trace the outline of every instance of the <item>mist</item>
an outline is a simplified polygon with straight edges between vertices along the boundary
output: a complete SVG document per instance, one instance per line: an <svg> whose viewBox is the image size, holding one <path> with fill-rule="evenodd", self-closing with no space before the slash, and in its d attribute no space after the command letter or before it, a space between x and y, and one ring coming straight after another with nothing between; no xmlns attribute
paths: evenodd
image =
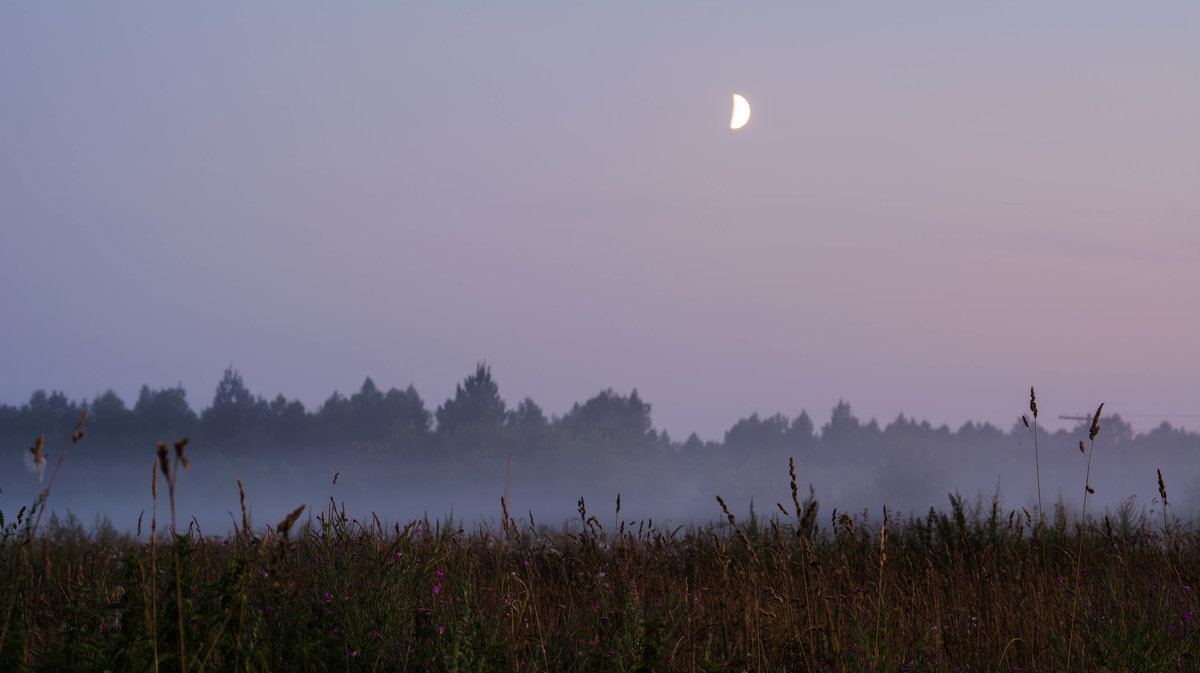
<svg viewBox="0 0 1200 673"><path fill-rule="evenodd" d="M652 406L634 390L626 394L607 389L551 418L530 398L509 406L486 363L456 386L456 393L430 411L415 388L380 390L370 378L350 397L335 393L314 411L279 394L272 402L251 393L237 370L227 369L209 406L195 414L182 387L142 391L131 409L113 392L75 403L61 393L34 392L24 406L0 405L0 509L9 521L38 498L38 468L29 447L40 434L46 436L43 484L55 480L46 506L62 521L70 515L85 528L107 519L118 531L148 535L153 518L161 531L170 525L172 474L176 525L220 535L239 527L244 512L256 527L273 526L302 504L302 521L333 508L352 518L402 525L415 519L453 520L456 526L498 528L504 517L556 527L579 525L582 510L605 526L700 525L722 518L718 494L738 517L794 512L793 483L798 501L813 497L820 503L820 524L828 526L835 510L881 519L885 505L894 516L920 516L949 508L951 494L971 507L1035 515L1040 502L1047 516L1079 520L1086 480L1095 493L1087 499L1088 516L1163 516L1158 474L1165 480L1169 517L1191 520L1200 507L1200 434L1163 424L1139 434L1115 412L1100 414L1095 442L1088 440L1092 418L1053 432L1039 427L1035 448L1032 413L1007 428L969 421L955 430L899 415L888 423L859 419L848 402L839 402L822 422L804 410L794 416L750 414L729 428L720 442L673 438L653 427ZM86 409L85 436L72 446L71 426ZM165 445L169 467L164 471L155 446ZM186 436L190 439L180 454L173 445Z"/></svg>

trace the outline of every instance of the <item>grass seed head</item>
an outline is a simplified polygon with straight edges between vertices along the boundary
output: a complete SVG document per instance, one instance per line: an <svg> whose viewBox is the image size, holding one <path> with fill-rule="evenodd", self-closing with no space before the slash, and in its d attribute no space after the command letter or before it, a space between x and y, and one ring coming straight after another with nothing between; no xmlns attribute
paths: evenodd
<svg viewBox="0 0 1200 673"><path fill-rule="evenodd" d="M190 438L186 437L175 442L174 445L176 459L180 461L185 469L190 469L190 462L185 455L185 447L190 443Z"/></svg>
<svg viewBox="0 0 1200 673"><path fill-rule="evenodd" d="M35 465L40 469L45 465L46 461L43 449L44 449L44 435L40 435L35 441L34 445L29 448L34 457Z"/></svg>
<svg viewBox="0 0 1200 673"><path fill-rule="evenodd" d="M169 455L169 451L166 445L161 441L157 443L157 455L159 464L162 472L165 477L170 478Z"/></svg>
<svg viewBox="0 0 1200 673"><path fill-rule="evenodd" d="M1036 397L1035 392L1033 387L1031 385L1031 390L1030 409L1036 421L1038 415L1038 411L1036 403Z"/></svg>
<svg viewBox="0 0 1200 673"><path fill-rule="evenodd" d="M1098 422L1104 405L1102 402L1097 409L1093 418L1089 434L1089 439L1093 441L1099 431L1100 427Z"/></svg>
<svg viewBox="0 0 1200 673"><path fill-rule="evenodd" d="M287 539L291 528L307 505L301 505L294 510L282 521L276 526L276 532Z"/></svg>

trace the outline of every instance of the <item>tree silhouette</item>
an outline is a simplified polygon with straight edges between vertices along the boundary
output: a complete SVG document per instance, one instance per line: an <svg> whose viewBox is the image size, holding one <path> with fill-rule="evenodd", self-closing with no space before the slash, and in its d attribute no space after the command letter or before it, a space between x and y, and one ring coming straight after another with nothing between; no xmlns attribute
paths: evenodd
<svg viewBox="0 0 1200 673"><path fill-rule="evenodd" d="M499 397L498 386L492 378L490 368L485 363L479 363L474 373L457 386L454 398L448 399L436 410L437 432L442 435L449 435L472 426L500 427L505 419L506 403Z"/></svg>
<svg viewBox="0 0 1200 673"><path fill-rule="evenodd" d="M129 409L124 402L113 390L109 389L97 396L89 406L89 433L94 441L103 441L113 438L117 438L130 432L133 428L135 417L133 411Z"/></svg>
<svg viewBox="0 0 1200 673"><path fill-rule="evenodd" d="M264 399L254 397L245 384L240 374L230 366L224 372L215 392L212 405L201 414L201 425L206 437L213 441L222 443L234 441L238 438L262 440L268 416L268 406Z"/></svg>
<svg viewBox="0 0 1200 673"><path fill-rule="evenodd" d="M428 445L431 433L432 415L426 408L422 399L414 387L410 385L403 391L393 388L389 389L383 400L384 409L388 424L387 437L389 443L398 448L408 451L421 450Z"/></svg>
<svg viewBox="0 0 1200 673"><path fill-rule="evenodd" d="M515 409L509 412L506 421L506 425L512 446L515 450L530 453L538 453L544 451L548 446L551 435L551 428L548 420L540 407L531 398L526 397Z"/></svg>
<svg viewBox="0 0 1200 673"><path fill-rule="evenodd" d="M641 400L635 388L628 397L617 394L610 388L581 404L576 403L560 422L561 427L571 438L575 444L591 445L595 450L624 452L652 447L658 442L658 435L652 430L651 405Z"/></svg>
<svg viewBox="0 0 1200 673"><path fill-rule="evenodd" d="M140 389L138 398L133 410L135 421L142 433L151 437L168 439L172 437L178 438L192 434L197 424L197 416L187 403L186 392L181 385L154 391L144 384Z"/></svg>
<svg viewBox="0 0 1200 673"><path fill-rule="evenodd" d="M728 449L739 452L770 453L782 452L787 446L788 442L789 421L781 413L761 420L756 412L749 417L740 420L725 433L725 444Z"/></svg>

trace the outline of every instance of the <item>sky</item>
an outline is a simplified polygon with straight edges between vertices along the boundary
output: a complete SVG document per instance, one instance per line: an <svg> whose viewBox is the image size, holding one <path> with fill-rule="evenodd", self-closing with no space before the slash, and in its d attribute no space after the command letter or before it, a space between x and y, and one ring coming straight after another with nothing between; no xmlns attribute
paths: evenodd
<svg viewBox="0 0 1200 673"><path fill-rule="evenodd" d="M511 406L527 395L557 415L609 387L650 401L657 428L717 440L740 417L807 410L819 427L840 398L861 418L888 422L899 413L950 425L986 420L1007 429L1027 409L1029 385L1037 386L1042 416L1090 413L1101 402L1143 430L1162 422L1200 428L1200 3L1038 3L168 3L0 2L0 403L21 404L38 388L89 399L111 387L132 404L140 387L186 386L194 409L208 406L223 370L232 363L257 395L295 397L314 408L335 390L351 394L369 375L382 388L415 386L432 411L484 360ZM746 96L754 112L745 129L728 128L732 93Z"/></svg>

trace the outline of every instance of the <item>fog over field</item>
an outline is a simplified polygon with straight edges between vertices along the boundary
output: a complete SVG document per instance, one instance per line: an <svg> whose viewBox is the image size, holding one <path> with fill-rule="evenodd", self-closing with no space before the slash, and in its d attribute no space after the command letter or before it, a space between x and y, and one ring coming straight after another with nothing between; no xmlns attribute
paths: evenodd
<svg viewBox="0 0 1200 673"><path fill-rule="evenodd" d="M191 438L183 453L191 468L173 462L178 525L194 520L208 533L224 533L242 520L237 479L243 482L249 515L258 526L273 525L302 503L313 516L334 503L353 517L403 524L414 518L456 519L466 526L499 524L503 496L510 517L556 526L579 522L579 501L604 525L653 520L659 523L704 523L722 518L716 496L720 494L738 516L777 514L776 502L792 509L788 464L793 458L800 499L816 497L826 526L834 509L881 518L884 506L906 517L949 508L951 493L989 512L995 496L1002 516L1023 508L1036 517L1038 473L1033 436L1016 410L1032 423L1033 413L1014 402L1014 422L1008 429L970 422L954 429L900 416L886 422L857 418L850 403L840 402L823 421L801 411L795 416L753 414L734 423L721 442L704 442L694 435L679 441L653 428L652 405L637 394L606 390L549 419L532 399L509 406L486 364L459 383L455 395L429 411L415 389L381 391L370 378L350 397L335 394L315 411L280 396L271 402L250 392L238 371L227 369L211 405L194 414L183 389L144 390L131 410L112 392L82 404L39 391L23 406L0 405L0 437L4 439L0 508L9 518L36 499L38 475L34 457L17 439L47 434L44 479L49 480L72 425L86 406L85 437L71 449L54 483L48 506L62 517L69 511L88 527L105 515L119 530L150 527L152 470L158 466L155 443L164 439L174 462L176 439ZM1168 490L1169 516L1190 520L1200 507L1200 435L1164 424L1138 434L1113 410L1101 414L1094 444L1088 440L1091 419L1038 438L1042 503L1050 517L1061 503L1073 520L1079 516L1088 461L1078 442L1092 449L1089 512L1098 518L1119 513L1162 515L1156 470L1161 470ZM167 482L159 471L158 520L164 526L170 517Z"/></svg>

